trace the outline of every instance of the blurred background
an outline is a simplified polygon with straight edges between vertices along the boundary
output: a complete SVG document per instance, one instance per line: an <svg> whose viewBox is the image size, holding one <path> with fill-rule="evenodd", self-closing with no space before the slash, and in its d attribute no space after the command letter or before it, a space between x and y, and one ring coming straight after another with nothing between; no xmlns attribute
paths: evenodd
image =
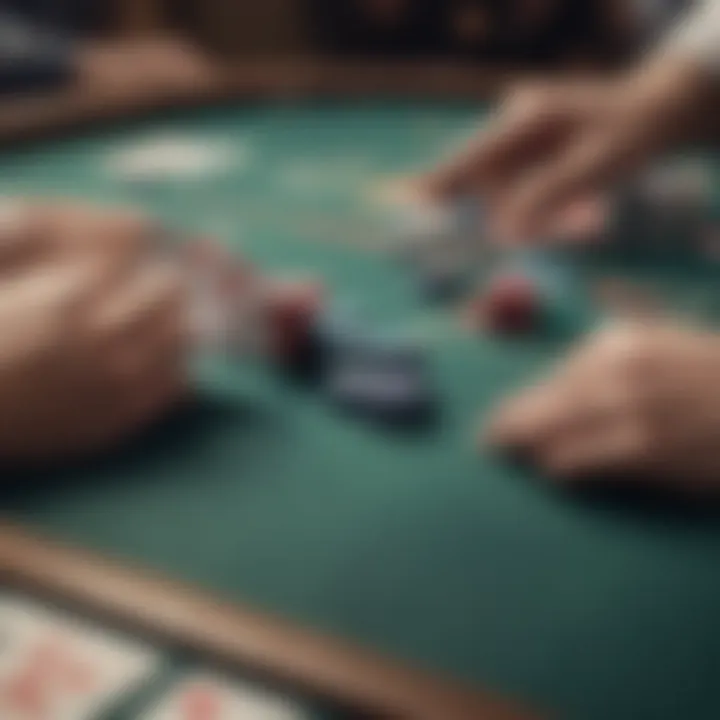
<svg viewBox="0 0 720 720"><path fill-rule="evenodd" d="M632 56L689 4L689 0L261 0L112 0L5 0L0 11L0 88L4 94L57 87L79 79L95 88L124 87L129 93L141 86L199 81L219 63L253 58L412 59L510 66L559 67L619 63Z"/></svg>

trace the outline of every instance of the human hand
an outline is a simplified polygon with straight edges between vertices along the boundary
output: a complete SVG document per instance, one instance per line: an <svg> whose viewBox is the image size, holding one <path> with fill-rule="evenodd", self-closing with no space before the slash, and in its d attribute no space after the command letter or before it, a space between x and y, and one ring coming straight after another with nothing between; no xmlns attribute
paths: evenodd
<svg viewBox="0 0 720 720"><path fill-rule="evenodd" d="M659 484L695 490L720 488L720 337L716 333L659 323L621 323L598 333L575 352L550 378L506 403L493 415L485 434L491 444L523 451L543 470L560 479L622 473Z"/></svg>
<svg viewBox="0 0 720 720"><path fill-rule="evenodd" d="M150 219L131 209L119 207L107 207L71 200L57 200L6 198L0 204L0 276L7 275L40 262L51 262L76 256L116 259L131 259L152 251L160 227Z"/></svg>
<svg viewBox="0 0 720 720"><path fill-rule="evenodd" d="M73 257L27 265L0 283L0 456L5 461L39 461L104 449L156 418L182 395L185 384L185 338L186 312L183 286L174 268L160 261L127 262L127 256Z"/></svg>
<svg viewBox="0 0 720 720"><path fill-rule="evenodd" d="M429 196L441 197L479 192L487 203L497 237L516 242L535 237L580 234L585 225L590 231L598 221L598 199L610 185L675 143L688 140L701 133L701 121L712 109L710 80L696 66L671 58L661 58L622 78L600 81L581 80L522 86L511 91L494 119L465 148L418 183Z"/></svg>

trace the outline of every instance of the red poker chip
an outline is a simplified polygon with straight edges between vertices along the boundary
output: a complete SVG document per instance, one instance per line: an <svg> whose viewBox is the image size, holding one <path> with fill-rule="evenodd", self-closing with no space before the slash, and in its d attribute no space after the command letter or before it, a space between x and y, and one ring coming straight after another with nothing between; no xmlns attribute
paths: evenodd
<svg viewBox="0 0 720 720"><path fill-rule="evenodd" d="M484 320L486 328L493 332L503 334L512 334L525 332L531 330L536 324L539 311L539 296L536 288L528 278L518 275L498 277L492 284L486 294L484 304Z"/></svg>
<svg viewBox="0 0 720 720"><path fill-rule="evenodd" d="M323 288L319 283L312 281L278 283L270 292L268 301L267 312L269 335L269 351L272 356L280 359L292 357L306 342L321 309L323 300Z"/></svg>
<svg viewBox="0 0 720 720"><path fill-rule="evenodd" d="M473 329L483 329L495 334L519 334L531 331L537 325L540 309L540 297L537 289L530 279L523 275L515 274L506 274L494 278L486 288L470 302L466 312L467 321Z"/></svg>

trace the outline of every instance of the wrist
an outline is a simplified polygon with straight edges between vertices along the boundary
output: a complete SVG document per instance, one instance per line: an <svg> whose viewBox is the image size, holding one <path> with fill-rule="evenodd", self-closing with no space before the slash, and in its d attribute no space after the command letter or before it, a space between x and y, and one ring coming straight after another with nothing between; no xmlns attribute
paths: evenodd
<svg viewBox="0 0 720 720"><path fill-rule="evenodd" d="M704 142L718 136L718 116L720 112L720 75L709 71L705 65L690 57L662 50L649 58L622 81L622 91L629 96L645 116L649 132L655 132L659 151L683 144Z"/></svg>

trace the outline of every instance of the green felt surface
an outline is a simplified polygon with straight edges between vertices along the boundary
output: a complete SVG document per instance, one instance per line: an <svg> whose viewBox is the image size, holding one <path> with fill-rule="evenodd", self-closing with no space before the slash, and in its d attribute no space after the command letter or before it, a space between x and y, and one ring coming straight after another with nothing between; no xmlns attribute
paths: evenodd
<svg viewBox="0 0 720 720"><path fill-rule="evenodd" d="M94 549L129 558L233 597L518 698L560 717L587 720L641 720L719 716L720 618L720 525L712 514L698 515L642 500L577 498L551 489L530 473L474 449L473 429L499 398L531 381L562 353L559 343L538 338L512 342L465 336L448 325L430 349L444 408L440 426L420 436L386 433L338 415L323 399L250 366L213 368L205 375L202 402L106 460L41 478L19 479L0 496L5 514ZM377 232L373 206L362 198L372 178L422 165L472 128L480 110L471 106L366 102L352 105L266 106L196 112L6 154L0 162L0 191L71 193L92 199L138 202L178 226L218 233L268 266L286 270L313 269L326 275L337 294L392 326L422 325L430 316L405 272L382 256L360 247ZM153 130L168 128L227 139L250 148L243 166L211 180L139 188L123 185L103 171L107 151Z"/></svg>

